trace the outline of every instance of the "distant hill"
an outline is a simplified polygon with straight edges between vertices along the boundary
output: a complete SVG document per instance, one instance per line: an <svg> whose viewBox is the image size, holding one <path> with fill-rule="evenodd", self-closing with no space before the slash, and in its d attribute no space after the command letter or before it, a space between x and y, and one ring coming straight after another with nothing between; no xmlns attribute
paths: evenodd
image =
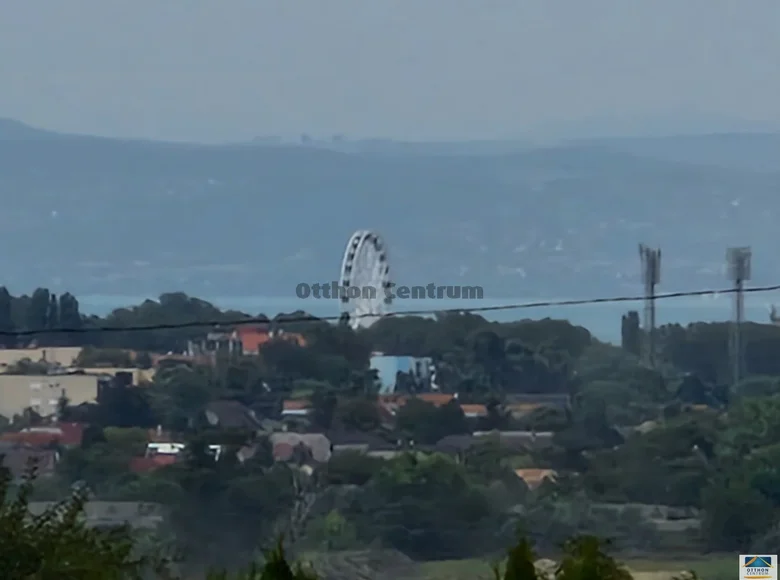
<svg viewBox="0 0 780 580"><path fill-rule="evenodd" d="M398 283L478 284L495 297L589 296L638 291L637 242L660 244L664 250L664 289L724 285L721 265L727 244L754 246L754 284L779 279L774 257L780 208L779 136L738 134L654 139L603 139L536 149L525 143L468 153L468 145L399 147L347 152L319 147L266 144L211 146L88 138L39 131L13 121L0 121L0 245L7 249L2 266L9 284L18 291L45 284L79 293L135 295L182 289L197 295L293 296L296 283L335 280L343 248L352 230L366 228L379 230L389 245L393 272Z"/></svg>
<svg viewBox="0 0 780 580"><path fill-rule="evenodd" d="M579 142L584 145L588 144L602 146L617 151L664 160L711 165L766 172L777 172L780 168L780 133L721 133L705 135L686 135L673 137L597 139Z"/></svg>
<svg viewBox="0 0 780 580"><path fill-rule="evenodd" d="M10 141L35 139L38 140L62 137L60 134L35 128L18 121L12 119L0 118L0 140L6 140Z"/></svg>

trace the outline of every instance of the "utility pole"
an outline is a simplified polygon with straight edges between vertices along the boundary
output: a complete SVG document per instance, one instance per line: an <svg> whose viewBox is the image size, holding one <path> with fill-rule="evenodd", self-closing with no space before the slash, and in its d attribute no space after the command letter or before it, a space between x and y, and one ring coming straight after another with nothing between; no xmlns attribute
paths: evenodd
<svg viewBox="0 0 780 580"><path fill-rule="evenodd" d="M742 327L744 320L744 282L749 281L751 277L751 263L752 251L750 247L734 247L727 250L726 256L728 281L732 281L734 298L733 307L733 313L729 336L729 349L732 377L732 385L735 389L742 378L744 362L743 357Z"/></svg>
<svg viewBox="0 0 780 580"><path fill-rule="evenodd" d="M642 343L642 360L650 368L656 367L656 286L660 283L661 261L661 250L648 247L640 243L639 250L644 290L644 314Z"/></svg>

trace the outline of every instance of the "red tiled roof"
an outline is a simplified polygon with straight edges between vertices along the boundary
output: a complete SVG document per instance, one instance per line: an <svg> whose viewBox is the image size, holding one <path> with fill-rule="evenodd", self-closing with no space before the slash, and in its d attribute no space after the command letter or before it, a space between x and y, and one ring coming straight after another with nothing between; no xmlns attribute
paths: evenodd
<svg viewBox="0 0 780 580"><path fill-rule="evenodd" d="M267 329L248 326L241 326L235 331L242 345L243 350L249 352L258 352L262 346L276 338L293 342L302 347L306 345L306 340L302 335L295 333L281 333L274 336Z"/></svg>
<svg viewBox="0 0 780 580"><path fill-rule="evenodd" d="M57 423L62 433L62 439L59 441L64 445L80 445L82 441L84 432L86 426L78 423Z"/></svg>
<svg viewBox="0 0 780 580"><path fill-rule="evenodd" d="M59 441L59 435L55 433L26 432L14 432L12 433L6 433L0 436L0 441L11 442L37 448L45 447Z"/></svg>
<svg viewBox="0 0 780 580"><path fill-rule="evenodd" d="M176 455L160 454L149 457L136 457L131 459L129 467L130 471L137 473L148 473L163 467L174 464L177 460Z"/></svg>
<svg viewBox="0 0 780 580"><path fill-rule="evenodd" d="M55 425L43 427L31 427L18 432L6 433L0 436L0 440L25 444L34 447L45 447L56 442L66 446L76 446L81 444L85 427L84 425L76 423L59 423Z"/></svg>
<svg viewBox="0 0 780 580"><path fill-rule="evenodd" d="M402 406L411 399L416 398L422 401L438 406L444 406L455 398L454 394L434 393L419 393L421 394L411 396L397 395L384 395L380 396L380 401L384 403L393 403Z"/></svg>
<svg viewBox="0 0 780 580"><path fill-rule="evenodd" d="M261 346L270 340L270 336L268 332L257 328L247 327L239 327L236 331L244 351L253 352L258 351Z"/></svg>
<svg viewBox="0 0 780 580"><path fill-rule="evenodd" d="M283 409L288 411L295 410L304 410L310 408L311 405L309 401L304 399L293 399L291 400L285 400L283 403Z"/></svg>

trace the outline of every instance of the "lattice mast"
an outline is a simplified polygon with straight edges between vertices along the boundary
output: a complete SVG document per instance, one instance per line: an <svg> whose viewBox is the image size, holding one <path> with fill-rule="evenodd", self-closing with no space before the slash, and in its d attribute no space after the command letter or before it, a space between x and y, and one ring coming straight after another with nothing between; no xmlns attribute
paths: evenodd
<svg viewBox="0 0 780 580"><path fill-rule="evenodd" d="M661 282L661 250L657 248L651 248L640 243L639 250L644 291L644 311L641 355L643 362L650 367L656 367L656 286Z"/></svg>
<svg viewBox="0 0 780 580"><path fill-rule="evenodd" d="M750 247L736 247L727 249L726 258L728 280L733 283L733 310L729 336L729 350L732 379L732 384L735 388L742 379L744 368L744 349L742 331L744 320L744 283L751 279L751 265L752 251Z"/></svg>

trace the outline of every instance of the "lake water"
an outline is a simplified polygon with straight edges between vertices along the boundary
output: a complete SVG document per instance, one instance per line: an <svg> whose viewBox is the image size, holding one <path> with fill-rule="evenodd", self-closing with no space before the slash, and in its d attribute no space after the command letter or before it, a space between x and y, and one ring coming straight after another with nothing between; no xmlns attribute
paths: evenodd
<svg viewBox="0 0 780 580"><path fill-rule="evenodd" d="M569 320L573 323L588 328L598 339L619 343L620 337L621 316L628 310L642 311L643 302L628 302L513 309L479 313L488 319L503 322L525 319L553 318ZM729 320L732 312L733 296L729 295L659 299L657 303L657 324L725 321ZM305 311L315 316L339 316L339 304L337 300L257 297L201 297L223 309L233 309L252 314L264 314L271 317L281 312ZM393 306L393 311L438 310L529 303L522 299L485 299L479 300L398 300ZM86 295L79 298L82 311L87 314L104 315L116 308L140 304L146 297L128 296ZM768 322L769 308L775 298L780 305L780 297L773 293L763 294L749 294L745 296L745 313L748 320L759 322Z"/></svg>

